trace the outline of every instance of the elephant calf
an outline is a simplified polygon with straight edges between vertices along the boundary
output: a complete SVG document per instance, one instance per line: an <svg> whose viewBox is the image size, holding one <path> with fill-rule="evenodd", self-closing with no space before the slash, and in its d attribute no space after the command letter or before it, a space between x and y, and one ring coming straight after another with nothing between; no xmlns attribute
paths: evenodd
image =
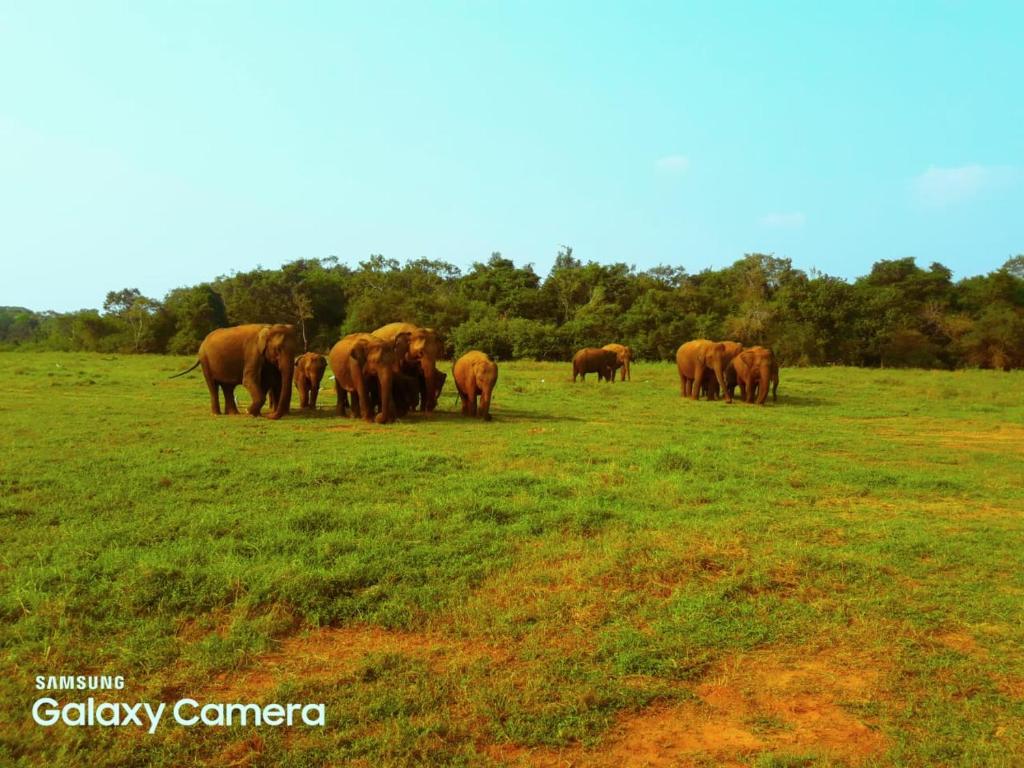
<svg viewBox="0 0 1024 768"><path fill-rule="evenodd" d="M603 379L613 383L617 359L616 352L607 349L593 348L585 348L578 351L573 358L573 381L576 382L578 375L584 381L587 373L597 373L599 381Z"/></svg>
<svg viewBox="0 0 1024 768"><path fill-rule="evenodd" d="M491 421L490 408L493 389L498 377L498 366L482 351L470 351L460 357L453 367L453 374L458 393L462 402L462 414L469 416L479 416L485 421ZM479 409L477 403L477 397L479 397Z"/></svg>
<svg viewBox="0 0 1024 768"><path fill-rule="evenodd" d="M294 382L300 396L300 407L315 409L321 384L327 365L326 359L318 353L308 352L300 356L295 363Z"/></svg>

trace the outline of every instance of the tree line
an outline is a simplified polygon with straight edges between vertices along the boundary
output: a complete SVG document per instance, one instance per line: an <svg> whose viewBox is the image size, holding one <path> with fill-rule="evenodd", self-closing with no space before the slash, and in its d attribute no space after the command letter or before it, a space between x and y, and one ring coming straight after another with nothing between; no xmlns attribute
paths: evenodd
<svg viewBox="0 0 1024 768"><path fill-rule="evenodd" d="M453 356L476 347L499 359L569 360L576 349L615 341L630 345L639 359L670 360L681 342L696 338L728 339L773 347L781 364L941 368L974 367L1010 369L1024 365L1024 255L1016 256L991 273L953 281L951 270L936 262L922 269L913 258L877 261L868 275L849 281L818 272L795 269L789 259L750 253L728 267L691 274L681 267L661 266L641 271L623 263L581 262L569 247L561 248L547 277L540 277L530 264L520 267L498 253L464 271L447 262L423 259L403 263L376 254L352 268L334 257L293 261L278 268L232 273L198 285L173 289L160 301L131 288L108 293L102 308L65 313L32 311L16 307L0 307L0 348L137 353L194 354L205 335L215 328L249 322L293 322L299 329L304 347L325 353L342 335L402 320L437 329Z"/></svg>

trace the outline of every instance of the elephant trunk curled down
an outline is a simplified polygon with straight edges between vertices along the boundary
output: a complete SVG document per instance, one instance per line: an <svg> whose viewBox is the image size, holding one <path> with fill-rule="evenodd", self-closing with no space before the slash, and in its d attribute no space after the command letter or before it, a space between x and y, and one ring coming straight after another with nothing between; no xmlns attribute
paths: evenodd
<svg viewBox="0 0 1024 768"><path fill-rule="evenodd" d="M453 367L453 375L459 396L462 402L462 414L468 416L479 416L485 421L491 421L490 408L493 390L498 377L498 367L485 353L473 350L460 357ZM479 406L476 404L479 396Z"/></svg>
<svg viewBox="0 0 1024 768"><path fill-rule="evenodd" d="M239 413L233 392L240 383L249 392L252 401L248 411L249 415L258 416L269 394L271 401L271 410L266 417L270 419L277 419L289 413L293 380L294 362L298 339L295 326L287 324L248 324L228 328L216 329L206 336L199 349L198 358L210 394L212 414L221 414L218 391L223 391L225 412L231 414Z"/></svg>

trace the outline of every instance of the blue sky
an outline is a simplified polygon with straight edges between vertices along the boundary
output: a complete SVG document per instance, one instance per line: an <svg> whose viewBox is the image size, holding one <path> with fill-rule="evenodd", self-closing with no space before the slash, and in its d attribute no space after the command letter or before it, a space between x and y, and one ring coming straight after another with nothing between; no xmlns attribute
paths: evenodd
<svg viewBox="0 0 1024 768"><path fill-rule="evenodd" d="M100 305L107 290L136 286L151 296L237 270L332 254L353 265L373 252L400 259L428 257L466 266L496 250L545 274L560 244L571 244L584 260L679 264L691 271L728 264L750 251L773 252L803 267L854 278L879 259L915 256L923 264L940 260L960 276L990 271L1024 249L1024 101L1021 88L1024 3L949 2L926 3L691 3L675 2L231 3L3 3L0 9L0 304L63 310Z"/></svg>

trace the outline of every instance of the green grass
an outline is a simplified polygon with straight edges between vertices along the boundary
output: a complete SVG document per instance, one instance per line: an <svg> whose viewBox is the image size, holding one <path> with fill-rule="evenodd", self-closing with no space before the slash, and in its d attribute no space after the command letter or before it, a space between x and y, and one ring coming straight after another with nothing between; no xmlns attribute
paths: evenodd
<svg viewBox="0 0 1024 768"><path fill-rule="evenodd" d="M664 707L705 707L700 692L739 659L833 659L839 672L854 658L872 677L862 696L837 688L829 701L877 734L884 746L866 759L880 765L1019 765L1024 758L1024 377L1020 373L783 369L778 403L763 407L682 401L672 365L637 364L632 383L572 385L570 364L502 363L491 424L462 419L447 388L438 413L384 427L335 418L333 393L323 393L320 412L280 420L210 416L202 378L166 379L191 362L183 358L8 353L0 355L2 454L0 632L6 673L0 680L0 765L112 765L513 764L564 749L597 756L627 722ZM127 676L126 700L169 701L256 673L281 649L293 668L253 695L259 700L326 701L327 729L265 729L238 729L185 729L165 724L154 738L115 729L38 728L29 720L35 674L103 672ZM843 765L857 758L804 743L785 748L793 728L778 711L747 713L745 723L766 746L729 756L752 765ZM294 660L306 643L326 642L318 627L380 631L395 647L357 647L334 675ZM705 753L709 765L727 753Z"/></svg>

